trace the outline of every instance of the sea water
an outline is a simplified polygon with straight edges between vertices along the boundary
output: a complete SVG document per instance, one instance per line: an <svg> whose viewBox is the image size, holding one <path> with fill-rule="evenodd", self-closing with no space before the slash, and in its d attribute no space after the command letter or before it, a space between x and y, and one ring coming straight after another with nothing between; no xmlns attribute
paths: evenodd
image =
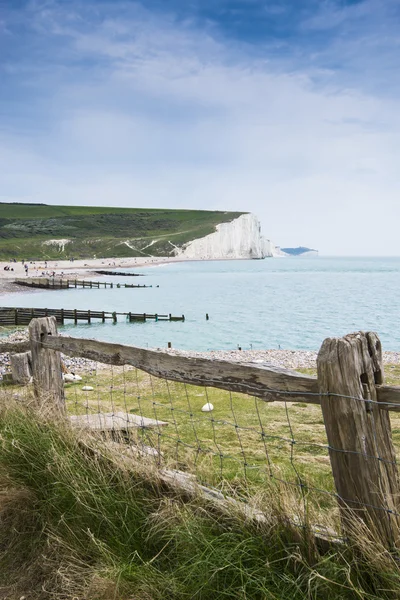
<svg viewBox="0 0 400 600"><path fill-rule="evenodd" d="M400 351L400 258L320 258L307 258L194 262L175 263L133 270L146 276L138 278L104 276L103 281L152 285L145 289L74 289L58 291L36 291L3 295L0 302L4 306L70 308L126 312L185 315L185 322L162 322L128 323L123 315L118 317L118 323L67 324L61 328L66 334L151 348L164 347L170 342L173 348L200 350L249 348L318 349L325 337L339 336L358 330L374 330L380 335L384 349Z"/></svg>

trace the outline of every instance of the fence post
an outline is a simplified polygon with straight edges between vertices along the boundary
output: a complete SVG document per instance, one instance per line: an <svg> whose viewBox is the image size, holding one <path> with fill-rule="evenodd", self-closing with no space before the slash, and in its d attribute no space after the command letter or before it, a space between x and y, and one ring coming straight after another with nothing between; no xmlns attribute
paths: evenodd
<svg viewBox="0 0 400 600"><path fill-rule="evenodd" d="M381 411L377 403L376 385L384 383L381 342L375 333L358 332L339 338L325 339L317 357L319 390L321 394L321 405L328 440L330 457L344 531L349 537L357 535L357 521L362 520L380 539L385 546L390 548L399 542L399 518L394 513L399 513L399 482L395 451L393 447L389 411Z"/></svg>
<svg viewBox="0 0 400 600"><path fill-rule="evenodd" d="M46 340L48 336L58 336L56 318L54 317L45 317L32 320L29 325L29 332L31 351L33 383L35 396L39 405L46 408L49 407L55 412L65 414L65 399L60 352L46 348Z"/></svg>
<svg viewBox="0 0 400 600"><path fill-rule="evenodd" d="M30 382L31 376L31 352L24 352L22 353L10 354L10 363L12 375L13 382L20 384L25 385Z"/></svg>

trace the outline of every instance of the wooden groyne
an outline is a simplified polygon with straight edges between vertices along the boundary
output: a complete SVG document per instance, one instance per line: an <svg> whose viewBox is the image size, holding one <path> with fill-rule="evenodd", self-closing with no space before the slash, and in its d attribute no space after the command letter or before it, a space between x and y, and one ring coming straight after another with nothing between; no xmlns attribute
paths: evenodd
<svg viewBox="0 0 400 600"><path fill-rule="evenodd" d="M130 322L141 321L151 320L160 321L185 321L185 315L177 316L173 316L170 314L167 315L161 314L134 313L128 312L128 319Z"/></svg>
<svg viewBox="0 0 400 600"><path fill-rule="evenodd" d="M65 289L89 289L112 288L149 288L153 287L152 285L138 284L132 284L107 282L71 279L53 278L31 278L27 279L17 279L13 281L14 284L25 287L40 289L60 290Z"/></svg>
<svg viewBox="0 0 400 600"><path fill-rule="evenodd" d="M133 277L144 276L144 274L130 273L117 271L103 270L95 270L94 272L97 274L103 275L118 276L126 276Z"/></svg>
<svg viewBox="0 0 400 600"><path fill-rule="evenodd" d="M35 308L11 307L0 307L0 326L20 326L27 325L35 318L49 317L54 316L58 324L63 324L67 321L72 321L76 324L83 321L90 324L94 320L117 322L118 316L122 316L130 322L146 322L147 320L162 321L185 321L184 315L178 316L141 313L112 312L108 311L69 309Z"/></svg>

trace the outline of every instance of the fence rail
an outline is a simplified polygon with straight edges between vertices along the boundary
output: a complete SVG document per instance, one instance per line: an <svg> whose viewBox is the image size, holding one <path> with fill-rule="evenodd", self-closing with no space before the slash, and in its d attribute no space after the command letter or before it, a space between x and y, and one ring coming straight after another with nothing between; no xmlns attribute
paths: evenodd
<svg viewBox="0 0 400 600"><path fill-rule="evenodd" d="M222 476L222 461L241 461L246 474L251 467L248 461L249 445L256 438L265 449L265 466L271 477L297 488L304 504L308 493L325 494L337 502L344 534L349 537L355 534L354 521L361 521L374 531L388 548L398 547L400 542L400 490L396 456L391 432L390 411L400 411L400 387L384 385L381 343L376 334L360 332L343 337L325 340L318 355L318 376L314 377L275 367L177 356L136 347L58 335L55 318L37 318L30 323L30 343L0 343L0 352L23 353L30 349L34 389L38 401L51 402L63 415L66 410L65 391L61 371L60 353L118 367L130 366L137 370L133 380L125 371L121 389L115 383L116 374L112 374L110 386L111 412L102 413L101 389L97 409L95 401L86 403L84 417L74 418L78 422L98 410L100 416L92 418L98 430L102 422L112 424L118 414L119 430L123 430L123 413L120 409L121 402L125 402L127 430L144 418L149 419L147 426L155 430L148 434L148 452L161 458L161 439L167 439L175 449L177 465L183 460L178 453L194 451L196 465L200 455L208 454L219 463ZM182 391L171 389L169 382L205 388L206 410L212 410L207 390L213 388L227 391L230 417L206 417L194 411L187 388L182 392L187 398L187 410L174 403L174 395ZM323 450L328 454L336 492L308 484L296 464L296 449L300 446L318 454ZM327 443L319 443L312 438L305 441L296 441L288 407L299 404L314 405L313 411L321 408ZM268 431L259 404L266 406L278 401L287 419L287 436ZM283 447L288 449L294 481L285 480L273 474L269 445L275 444L273 451ZM143 401L138 372L165 381L167 393L166 401L150 378L152 416L143 412ZM240 423L232 394L243 394L255 400L250 421L244 425ZM134 397L139 415L134 416L126 401L135 385ZM202 436L206 424L210 429L213 448L205 445ZM235 455L222 449L225 442L232 446L234 433L238 450ZM217 434L221 430L229 431L229 439L220 441ZM77 391L76 409L82 406ZM193 430L193 436L189 439L189 429ZM246 404L246 411L250 411L250 404Z"/></svg>
<svg viewBox="0 0 400 600"><path fill-rule="evenodd" d="M179 356L132 346L110 343L96 340L63 336L58 336L46 339L46 348L61 352L66 355L84 358L106 364L119 366L130 365L157 377L194 385L207 385L234 392L247 393L269 402L281 401L314 404L322 404L317 378L279 367L244 364L220 360ZM376 385L377 400L361 399L368 404L377 403L380 410L400 412L400 386ZM30 348L30 340L20 342L0 342L0 354L27 352ZM336 395L342 397L342 393Z"/></svg>

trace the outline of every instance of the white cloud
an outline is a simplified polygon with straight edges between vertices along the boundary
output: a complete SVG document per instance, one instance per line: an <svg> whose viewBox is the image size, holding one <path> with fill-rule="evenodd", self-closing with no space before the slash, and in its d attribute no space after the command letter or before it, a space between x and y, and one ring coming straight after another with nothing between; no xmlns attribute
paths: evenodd
<svg viewBox="0 0 400 600"><path fill-rule="evenodd" d="M334 70L328 73L329 83L315 84L315 71L323 72L324 64L297 67L295 71L276 62L248 56L239 46L174 22L172 18L161 19L137 8L129 20L114 18L91 25L80 13L70 11L66 20L58 4L56 12L48 8L40 17L41 39L54 53L44 65L36 65L40 76L42 130L23 134L16 130L0 137L0 159L3 165L0 181L3 199L40 201L59 204L74 203L249 210L261 216L265 233L282 246L302 244L318 248L326 254L400 254L397 238L397 221L400 216L398 182L400 119L397 98L366 91L363 86L356 88L343 87ZM385 222L381 229L377 226L380 218Z"/></svg>

